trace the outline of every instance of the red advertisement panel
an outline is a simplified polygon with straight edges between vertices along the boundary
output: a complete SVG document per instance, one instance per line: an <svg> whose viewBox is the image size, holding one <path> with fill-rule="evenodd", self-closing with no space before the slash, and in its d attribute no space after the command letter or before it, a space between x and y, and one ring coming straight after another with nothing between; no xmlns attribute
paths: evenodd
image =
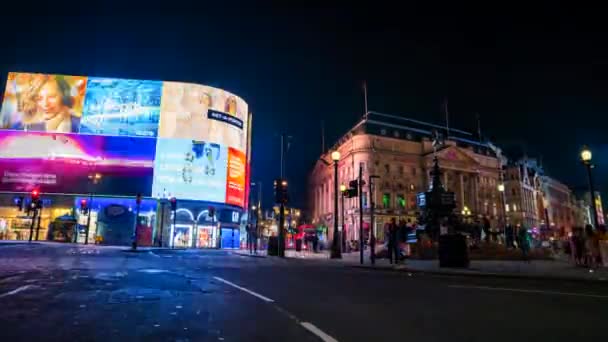
<svg viewBox="0 0 608 342"><path fill-rule="evenodd" d="M229 148L228 153L228 166L226 190L226 203L243 207L244 206L245 192L246 168L246 157L244 153L234 148Z"/></svg>

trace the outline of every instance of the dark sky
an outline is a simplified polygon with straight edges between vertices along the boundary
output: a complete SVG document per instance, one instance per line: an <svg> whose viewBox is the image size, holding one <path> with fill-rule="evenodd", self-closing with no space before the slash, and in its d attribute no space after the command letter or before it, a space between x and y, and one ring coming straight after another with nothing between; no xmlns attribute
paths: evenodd
<svg viewBox="0 0 608 342"><path fill-rule="evenodd" d="M597 164L596 179L603 191L608 190L608 182L603 176L608 168L608 147L604 133L608 108L608 48L602 11L591 9L586 13L570 8L560 8L555 1L548 6L519 8L443 6L437 4L427 7L409 4L399 8L376 2L365 7L290 7L267 4L254 6L227 2L219 8L209 5L183 6L176 2L144 2L138 5L109 1L104 6L72 7L54 15L56 8L1 11L3 45L0 51L0 77L5 78L8 70L146 79L188 81L220 87L238 94L248 102L254 115L253 158L253 180L263 180L266 204L271 202L271 181L279 172L279 131L294 136L287 161L287 176L291 184L291 196L296 205L304 204L306 177L321 150L320 121L325 120L327 142L332 142L354 124L363 113L362 80L368 80L370 109L438 123L444 122L439 106L445 96L449 98L451 126L474 131L476 127L475 112L481 116L483 132L505 146L523 149L531 156L542 156L547 172L573 186L585 185L583 168L577 161L580 146L586 143L592 147Z"/></svg>

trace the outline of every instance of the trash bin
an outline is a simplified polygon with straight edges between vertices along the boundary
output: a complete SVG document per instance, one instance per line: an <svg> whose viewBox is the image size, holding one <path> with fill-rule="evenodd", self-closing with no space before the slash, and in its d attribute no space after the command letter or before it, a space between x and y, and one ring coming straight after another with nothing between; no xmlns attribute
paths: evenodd
<svg viewBox="0 0 608 342"><path fill-rule="evenodd" d="M277 256L278 254L278 239L276 236L272 236L268 238L268 244L267 255L272 256Z"/></svg>
<svg viewBox="0 0 608 342"><path fill-rule="evenodd" d="M460 234L451 234L447 235L441 235L439 238L438 254L440 267L446 267L469 268L469 261L468 250L465 236Z"/></svg>

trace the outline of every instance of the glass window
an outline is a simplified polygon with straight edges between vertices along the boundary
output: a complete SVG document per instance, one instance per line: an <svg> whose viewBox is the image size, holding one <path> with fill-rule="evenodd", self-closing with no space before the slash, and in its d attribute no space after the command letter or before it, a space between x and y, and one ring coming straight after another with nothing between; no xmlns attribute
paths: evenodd
<svg viewBox="0 0 608 342"><path fill-rule="evenodd" d="M398 172L401 176L404 172L404 167L401 165L399 165L398 168Z"/></svg>
<svg viewBox="0 0 608 342"><path fill-rule="evenodd" d="M508 212L510 211L510 207L509 204L505 204L505 211Z"/></svg>
<svg viewBox="0 0 608 342"><path fill-rule="evenodd" d="M517 211L517 207L516 204L513 204L513 211Z"/></svg>
<svg viewBox="0 0 608 342"><path fill-rule="evenodd" d="M362 192L361 196L362 196L363 207L366 208L368 207L367 193L366 192Z"/></svg>
<svg viewBox="0 0 608 342"><path fill-rule="evenodd" d="M414 175L415 177L416 173L416 168L414 167L412 167L412 175Z"/></svg>
<svg viewBox="0 0 608 342"><path fill-rule="evenodd" d="M388 193L384 193L382 199L383 208L389 208L390 206L391 195Z"/></svg>
<svg viewBox="0 0 608 342"><path fill-rule="evenodd" d="M389 164L385 164L384 166L385 170L385 174L386 173L388 174L390 171L390 166Z"/></svg>
<svg viewBox="0 0 608 342"><path fill-rule="evenodd" d="M406 200L403 194L398 194L397 197L397 204L400 209L405 209L406 205Z"/></svg>

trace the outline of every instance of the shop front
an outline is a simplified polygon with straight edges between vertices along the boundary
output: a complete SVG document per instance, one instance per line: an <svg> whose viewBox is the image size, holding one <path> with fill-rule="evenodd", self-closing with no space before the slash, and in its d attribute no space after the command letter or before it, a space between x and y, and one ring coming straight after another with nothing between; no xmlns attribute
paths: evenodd
<svg viewBox="0 0 608 342"><path fill-rule="evenodd" d="M72 214L73 210L71 203L72 196L57 196L47 195L42 197L43 207L39 216L33 219L32 214L28 215L26 208L30 205L29 194L19 193L2 193L0 196L0 240L29 240L31 235L33 240L47 240L51 232L49 228L55 219L62 216L68 216ZM16 204L20 201L22 202L21 208Z"/></svg>

